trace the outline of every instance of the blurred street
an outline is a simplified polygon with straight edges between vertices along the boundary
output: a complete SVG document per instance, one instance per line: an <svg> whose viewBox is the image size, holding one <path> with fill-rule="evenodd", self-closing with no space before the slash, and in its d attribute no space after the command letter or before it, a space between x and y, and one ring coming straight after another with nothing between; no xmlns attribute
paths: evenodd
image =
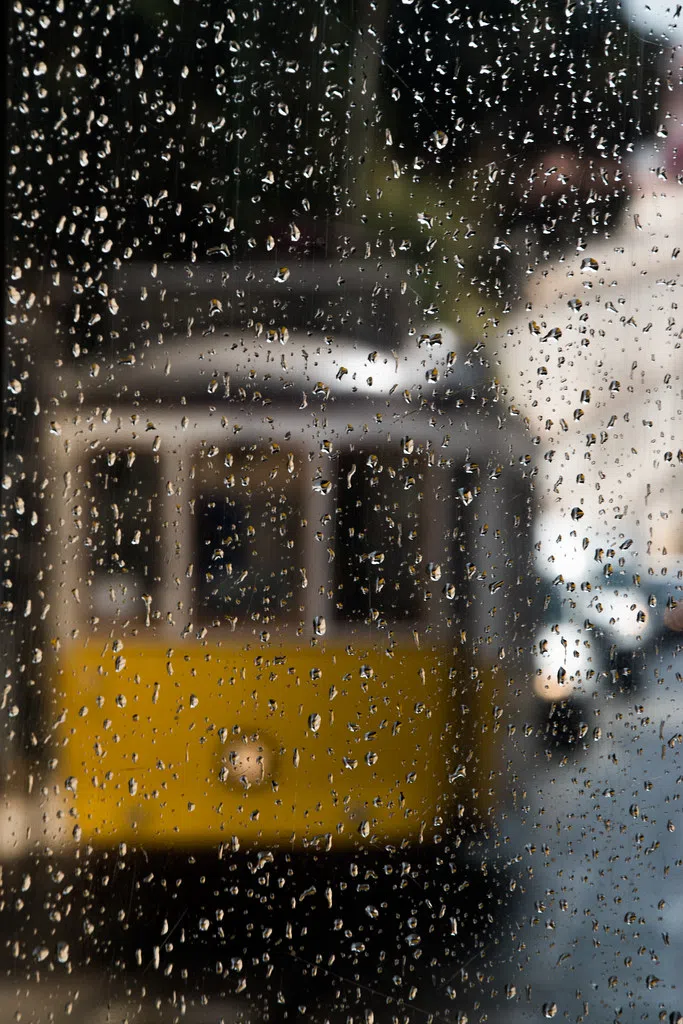
<svg viewBox="0 0 683 1024"><path fill-rule="evenodd" d="M528 807L515 823L519 847L530 875L527 896L504 953L486 968L497 994L490 993L491 1018L513 1024L553 1017L563 1020L638 1021L678 1020L683 1010L683 900L682 787L683 697L680 651L668 640L655 664L648 665L649 686L639 695L614 697L601 707L590 725L587 741L596 725L602 732L586 754L549 761L545 770L527 778Z"/></svg>

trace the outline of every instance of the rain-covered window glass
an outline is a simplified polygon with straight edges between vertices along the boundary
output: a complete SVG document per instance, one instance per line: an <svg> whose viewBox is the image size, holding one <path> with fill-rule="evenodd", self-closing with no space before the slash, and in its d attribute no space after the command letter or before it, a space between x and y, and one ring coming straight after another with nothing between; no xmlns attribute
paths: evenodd
<svg viewBox="0 0 683 1024"><path fill-rule="evenodd" d="M12 0L6 5L5 322L0 369L0 1020L53 1024L286 1024L482 1024L683 1022L682 924L683 338L680 305L683 228L683 10L669 0Z"/></svg>

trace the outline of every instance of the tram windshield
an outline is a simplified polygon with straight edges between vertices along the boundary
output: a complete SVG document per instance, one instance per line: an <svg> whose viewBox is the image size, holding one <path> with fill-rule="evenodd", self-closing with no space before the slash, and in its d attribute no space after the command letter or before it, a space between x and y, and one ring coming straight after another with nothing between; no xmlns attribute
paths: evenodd
<svg viewBox="0 0 683 1024"><path fill-rule="evenodd" d="M74 517L87 516L85 545L90 550L93 593L93 611L102 617L145 616L144 597L151 594L160 581L161 561L160 539L158 521L159 500L158 471L152 454L127 450L94 457L87 486L88 502L74 508Z"/></svg>
<svg viewBox="0 0 683 1024"><path fill-rule="evenodd" d="M421 458L397 457L388 453L359 450L346 452L340 459L336 546L336 595L338 612L345 618L375 621L381 617L392 621L413 620L420 614L420 600L418 568L422 550L422 505L424 480Z"/></svg>
<svg viewBox="0 0 683 1024"><path fill-rule="evenodd" d="M222 452L214 447L201 453L195 465L195 490L192 504L196 558L194 596L200 616L216 621L271 623L275 620L288 620L297 614L302 584L300 538L303 515L295 456L291 453L273 452L258 448Z"/></svg>

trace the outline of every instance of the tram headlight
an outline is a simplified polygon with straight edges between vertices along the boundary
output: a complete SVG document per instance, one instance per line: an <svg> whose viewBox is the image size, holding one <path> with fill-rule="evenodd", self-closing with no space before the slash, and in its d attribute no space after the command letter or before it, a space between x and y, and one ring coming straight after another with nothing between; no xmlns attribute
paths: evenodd
<svg viewBox="0 0 683 1024"><path fill-rule="evenodd" d="M533 650L534 673L533 678L534 691L537 696L548 701L558 701L566 699L578 691L584 694L593 690L597 674L593 661L593 653L590 640L586 638L585 632L572 623L565 622L541 632L537 635Z"/></svg>
<svg viewBox="0 0 683 1024"><path fill-rule="evenodd" d="M262 785L272 777L274 766L274 756L270 747L260 739L256 740L251 739L239 742L226 751L222 748L221 755L221 766L219 772L219 780L235 788L249 788L256 785Z"/></svg>

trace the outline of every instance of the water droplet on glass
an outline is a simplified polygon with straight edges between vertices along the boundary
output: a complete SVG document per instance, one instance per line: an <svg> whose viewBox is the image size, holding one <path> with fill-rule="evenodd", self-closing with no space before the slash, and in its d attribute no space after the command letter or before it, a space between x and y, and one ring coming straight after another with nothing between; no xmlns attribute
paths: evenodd
<svg viewBox="0 0 683 1024"><path fill-rule="evenodd" d="M313 621L313 625L314 633L319 636L325 635L326 631L326 620L324 616L316 616Z"/></svg>

